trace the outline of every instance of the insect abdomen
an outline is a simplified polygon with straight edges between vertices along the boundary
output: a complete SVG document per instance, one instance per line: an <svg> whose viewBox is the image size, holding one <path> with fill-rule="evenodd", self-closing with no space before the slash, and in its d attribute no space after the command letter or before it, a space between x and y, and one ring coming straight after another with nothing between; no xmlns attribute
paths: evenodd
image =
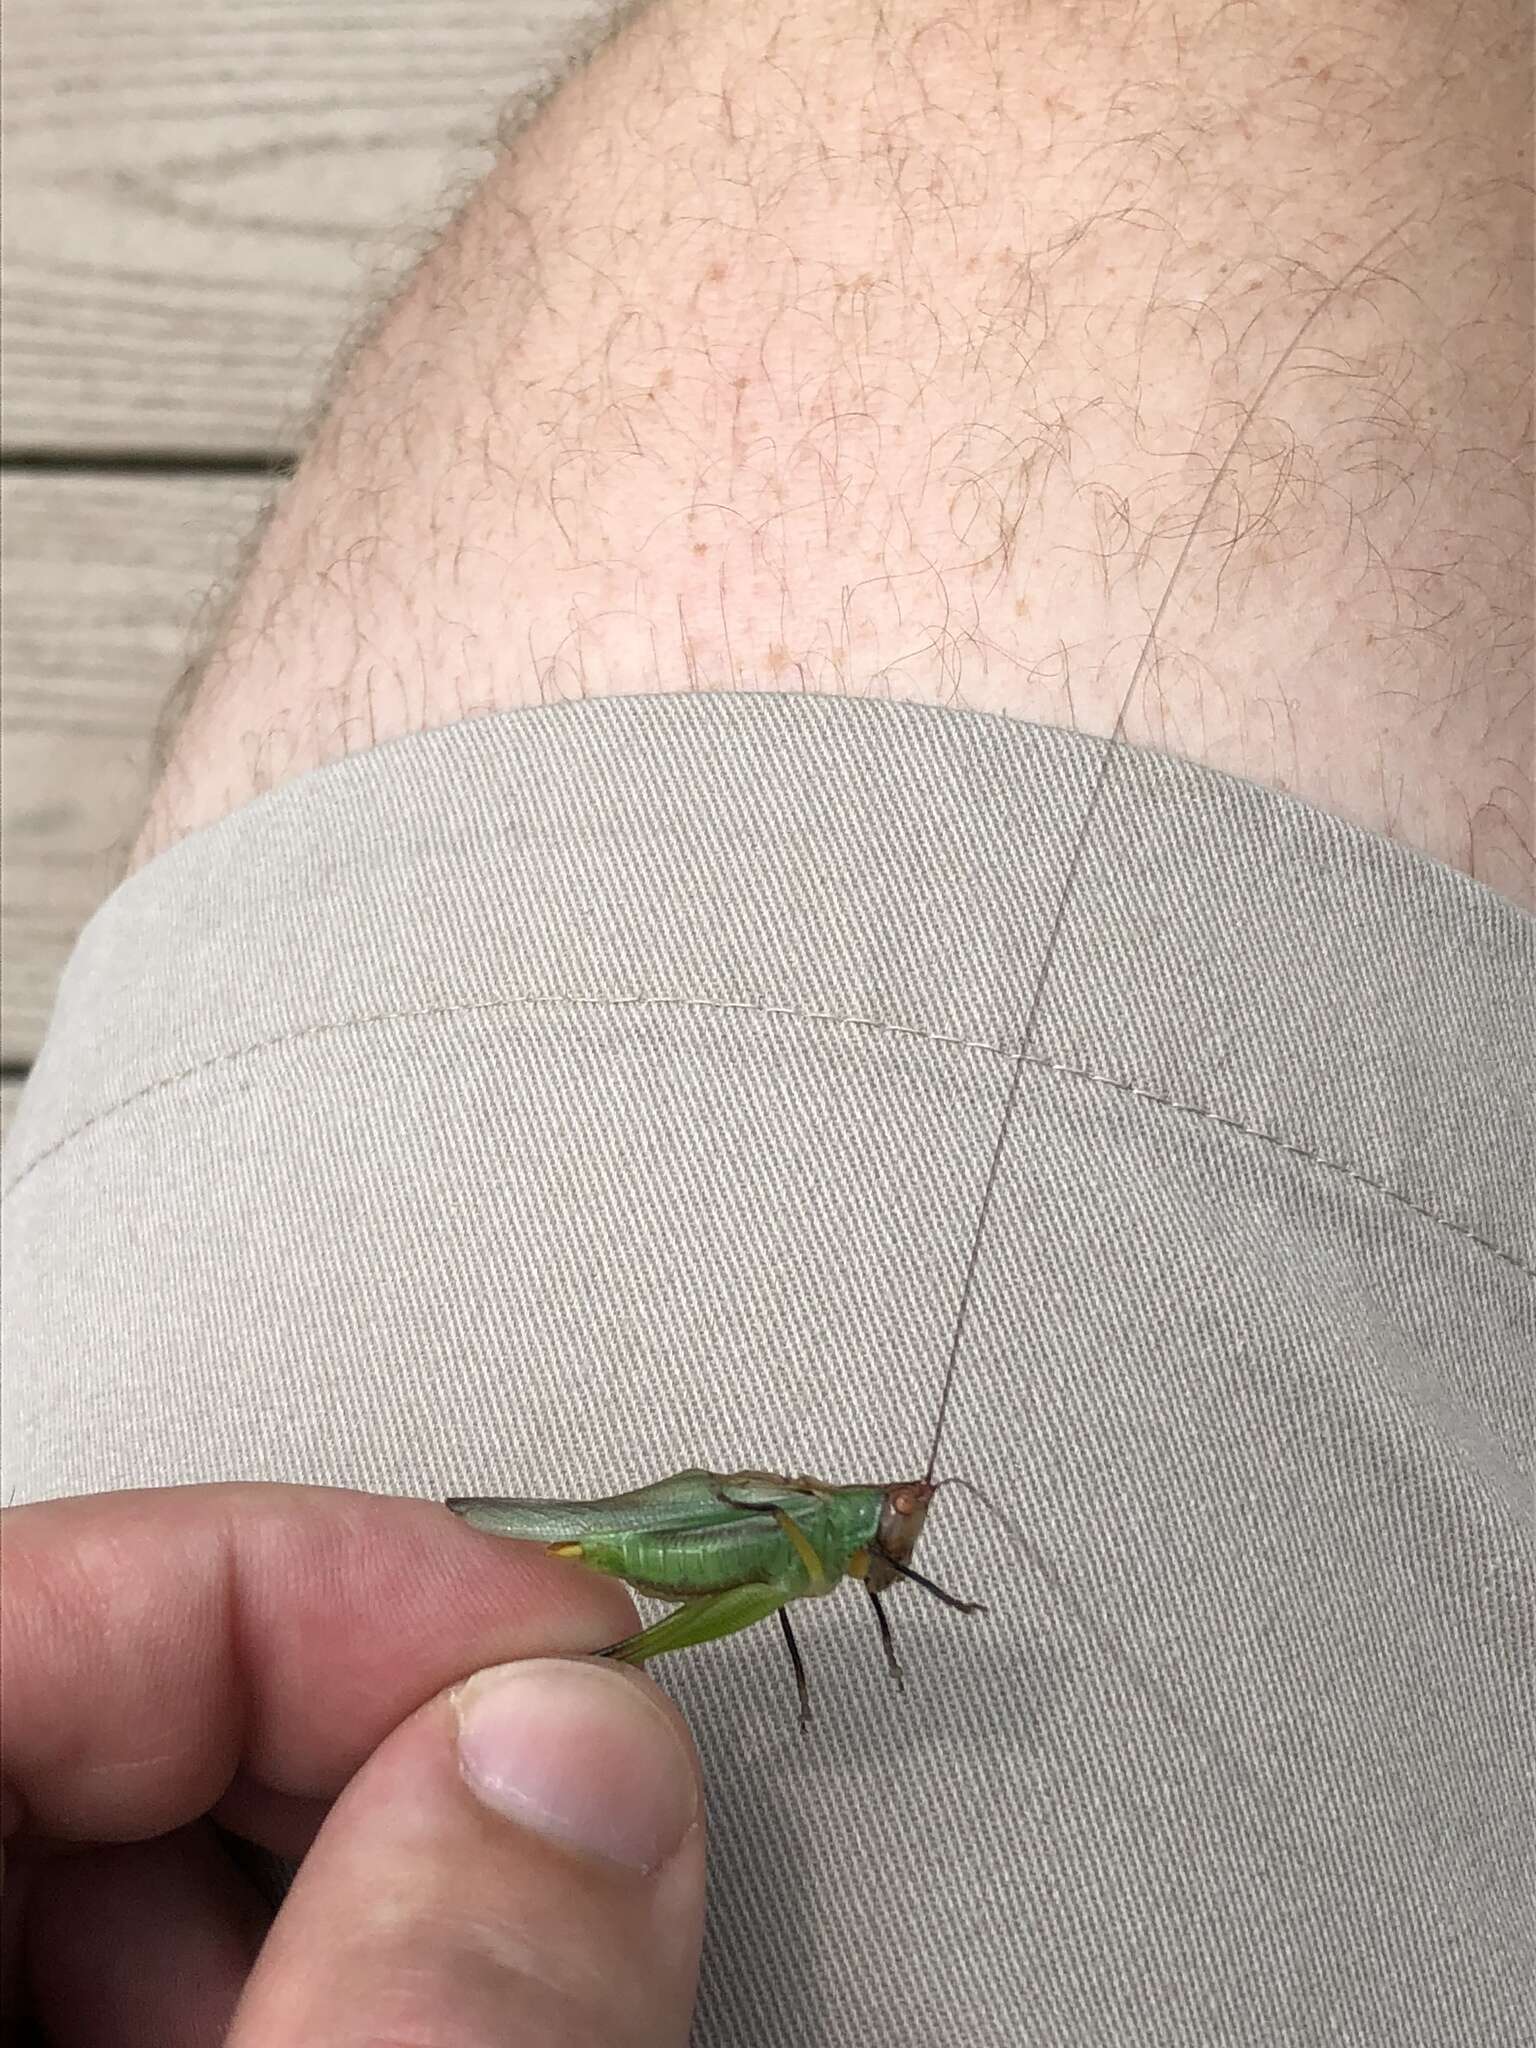
<svg viewBox="0 0 1536 2048"><path fill-rule="evenodd" d="M741 1516L713 1528L655 1532L606 1532L585 1534L571 1544L585 1566L627 1581L636 1591L661 1599L676 1599L726 1590L744 1584L767 1584L795 1593L804 1591L809 1574L777 1524L768 1517Z"/></svg>

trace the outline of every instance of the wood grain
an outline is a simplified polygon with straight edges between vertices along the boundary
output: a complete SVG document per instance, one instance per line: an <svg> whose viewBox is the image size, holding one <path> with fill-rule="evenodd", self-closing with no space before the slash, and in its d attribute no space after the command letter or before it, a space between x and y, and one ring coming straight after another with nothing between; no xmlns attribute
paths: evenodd
<svg viewBox="0 0 1536 2048"><path fill-rule="evenodd" d="M60 971L81 926L116 880L141 816L161 711L185 660L191 630L212 586L230 569L268 487L256 478L18 475L3 483L7 599L3 621L3 844L0 848L0 1060L9 1067L27 1064L39 1044Z"/></svg>
<svg viewBox="0 0 1536 2048"><path fill-rule="evenodd" d="M352 9L292 0L11 0L6 19L5 441L9 449L288 451L343 333L404 267L448 204L488 164L498 113L541 86L600 32L612 9L589 0L383 0Z"/></svg>

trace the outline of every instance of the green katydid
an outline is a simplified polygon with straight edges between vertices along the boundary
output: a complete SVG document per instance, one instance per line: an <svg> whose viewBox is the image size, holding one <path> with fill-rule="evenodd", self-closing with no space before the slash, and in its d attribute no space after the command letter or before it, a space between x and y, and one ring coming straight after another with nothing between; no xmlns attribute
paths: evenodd
<svg viewBox="0 0 1536 2048"><path fill-rule="evenodd" d="M912 1568L910 1558L936 1487L929 1478L888 1485L833 1485L757 1472L724 1475L692 1469L627 1493L591 1502L455 1499L446 1503L474 1526L499 1535L543 1541L550 1553L623 1580L645 1596L682 1602L669 1615L601 1653L632 1664L733 1633L777 1613L795 1673L803 1728L810 1719L805 1668L786 1609L791 1601L831 1593L845 1576L861 1580L871 1602L891 1676L900 1687L903 1677L880 1596L900 1578L913 1582L961 1613L982 1612L978 1604L949 1594Z"/></svg>

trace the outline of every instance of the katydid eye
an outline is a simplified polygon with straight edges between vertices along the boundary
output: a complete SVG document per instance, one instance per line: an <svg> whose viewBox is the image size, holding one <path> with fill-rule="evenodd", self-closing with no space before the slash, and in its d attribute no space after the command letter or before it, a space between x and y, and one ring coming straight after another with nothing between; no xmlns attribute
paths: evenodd
<svg viewBox="0 0 1536 2048"><path fill-rule="evenodd" d="M913 1509L913 1502L910 1493L901 1492L892 1497L891 1506L894 1513L902 1517L910 1515Z"/></svg>

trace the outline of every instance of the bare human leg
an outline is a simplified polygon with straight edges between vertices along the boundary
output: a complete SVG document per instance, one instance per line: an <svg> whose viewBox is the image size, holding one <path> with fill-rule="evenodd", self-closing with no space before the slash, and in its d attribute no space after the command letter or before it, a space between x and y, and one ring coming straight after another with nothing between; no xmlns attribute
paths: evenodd
<svg viewBox="0 0 1536 2048"><path fill-rule="evenodd" d="M563 696L702 689L810 690L959 705L1106 732L1133 677L1128 736L1294 792L1527 897L1533 891L1529 392L1529 26L1515 0L1250 9L979 4L661 0L627 22L519 136L352 361L203 664L139 848L141 857L278 781L387 736Z"/></svg>

